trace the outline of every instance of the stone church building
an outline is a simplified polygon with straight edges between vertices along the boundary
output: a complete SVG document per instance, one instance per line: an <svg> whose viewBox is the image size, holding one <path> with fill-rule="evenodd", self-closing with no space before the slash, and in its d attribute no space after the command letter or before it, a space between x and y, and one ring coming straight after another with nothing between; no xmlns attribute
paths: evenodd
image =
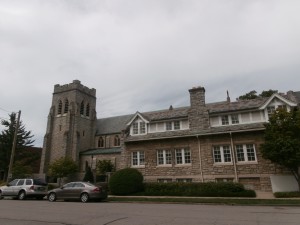
<svg viewBox="0 0 300 225"><path fill-rule="evenodd" d="M291 177L289 171L262 158L260 151L260 146L263 142L264 125L268 120L271 113L278 108L290 109L299 106L300 100L300 92L290 91L286 94L274 94L268 98L259 98L251 100L243 100L231 101L229 97L223 102L205 103L205 87L197 87L189 90L190 100L190 106L175 108L171 106L167 109L148 112L137 112L132 114L98 119L96 113L96 90L83 86L80 81L75 80L71 83L64 85L55 85L43 146L40 174L46 174L50 163L54 160L66 156L72 157L79 164L81 175L89 165L94 169L98 160L111 160L117 169L129 167L138 169L144 176L145 182L205 182L209 181L222 182L232 181L244 184L247 188L256 190L271 191L273 182L276 177Z"/></svg>

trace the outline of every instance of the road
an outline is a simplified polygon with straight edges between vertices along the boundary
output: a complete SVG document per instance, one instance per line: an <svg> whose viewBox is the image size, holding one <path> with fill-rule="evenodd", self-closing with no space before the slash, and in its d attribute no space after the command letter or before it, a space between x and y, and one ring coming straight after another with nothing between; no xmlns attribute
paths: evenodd
<svg viewBox="0 0 300 225"><path fill-rule="evenodd" d="M45 200L40 201L30 200L21 201L20 200L0 200L0 225L153 225L157 224L162 225L170 224L175 225L254 225L300 225L300 207L281 207L259 206L199 205L201 204L168 204L120 203L104 202L100 203L62 202L49 202Z"/></svg>

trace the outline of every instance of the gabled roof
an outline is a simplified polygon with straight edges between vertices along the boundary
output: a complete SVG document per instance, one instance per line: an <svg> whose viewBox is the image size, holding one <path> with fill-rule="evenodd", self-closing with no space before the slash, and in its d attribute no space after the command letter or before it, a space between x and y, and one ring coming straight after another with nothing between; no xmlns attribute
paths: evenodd
<svg viewBox="0 0 300 225"><path fill-rule="evenodd" d="M119 133L123 130L126 129L126 125L128 122L133 116L133 114L129 114L131 115L127 115L112 117L100 119L97 120L97 126L96 135L110 134L114 134Z"/></svg>
<svg viewBox="0 0 300 225"><path fill-rule="evenodd" d="M128 127L137 117L138 117L142 119L145 123L149 123L149 119L145 116L139 112L136 112L134 115L127 124Z"/></svg>
<svg viewBox="0 0 300 225"><path fill-rule="evenodd" d="M274 93L259 109L265 109L270 103L273 99L277 98L285 103L290 106L297 106L297 104L280 95L276 93Z"/></svg>

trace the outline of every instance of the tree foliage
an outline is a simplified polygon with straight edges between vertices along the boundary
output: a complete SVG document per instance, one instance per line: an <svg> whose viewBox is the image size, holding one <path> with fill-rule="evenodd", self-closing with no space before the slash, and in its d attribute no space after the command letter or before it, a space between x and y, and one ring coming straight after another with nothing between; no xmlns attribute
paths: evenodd
<svg viewBox="0 0 300 225"><path fill-rule="evenodd" d="M83 181L88 182L94 183L94 177L93 173L91 169L92 168L88 166L84 177L83 180Z"/></svg>
<svg viewBox="0 0 300 225"><path fill-rule="evenodd" d="M114 167L113 163L109 160L100 160L97 162L96 169L98 174L104 175L108 172L113 172L115 168Z"/></svg>
<svg viewBox="0 0 300 225"><path fill-rule="evenodd" d="M62 178L75 173L78 171L78 167L77 163L70 158L68 157L62 157L54 161L50 164L49 165L48 171L49 175L58 178Z"/></svg>
<svg viewBox="0 0 300 225"><path fill-rule="evenodd" d="M16 118L17 114L15 113L11 113L8 120L1 120L1 126L2 124L5 128L0 134L0 170L3 170L5 174L5 178L7 176L8 168L10 160L11 153L14 137L16 127L17 123ZM22 121L20 121L17 133L17 138L15 156L15 160L13 161L17 161L23 159L22 154L24 154L24 151L20 151L25 148L24 147L28 146L32 146L33 141L35 140L32 140L33 136L31 132L32 131L26 131L26 129L25 125L23 125Z"/></svg>
<svg viewBox="0 0 300 225"><path fill-rule="evenodd" d="M253 90L245 94L238 97L239 100L246 100L255 99L261 97L269 97L273 95L275 93L279 93L277 92L279 91L270 89L267 91L262 91L261 94L257 95L257 91Z"/></svg>
<svg viewBox="0 0 300 225"><path fill-rule="evenodd" d="M287 168L292 172L296 179L300 188L300 176L299 172L300 162L300 111L294 110L288 111L281 109L275 111L273 115L269 118L269 122L266 126L265 135L265 143L261 145L262 156L267 159L271 160L271 161Z"/></svg>

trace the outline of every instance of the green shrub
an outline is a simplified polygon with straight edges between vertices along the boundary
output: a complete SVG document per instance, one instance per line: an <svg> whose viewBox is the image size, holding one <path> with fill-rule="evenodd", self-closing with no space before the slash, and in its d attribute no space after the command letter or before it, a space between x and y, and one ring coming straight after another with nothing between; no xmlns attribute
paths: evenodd
<svg viewBox="0 0 300 225"><path fill-rule="evenodd" d="M276 198L289 198L300 197L300 192L275 192L274 195Z"/></svg>
<svg viewBox="0 0 300 225"><path fill-rule="evenodd" d="M206 197L255 197L256 195L255 191L251 190L245 190L242 184L229 182L227 183L219 183L210 182L206 183L144 183L144 195L155 196L183 196Z"/></svg>
<svg viewBox="0 0 300 225"><path fill-rule="evenodd" d="M111 194L120 195L127 195L132 194L143 191L143 176L138 170L131 168L125 168L114 173L111 177L109 181L109 189L111 193Z"/></svg>

